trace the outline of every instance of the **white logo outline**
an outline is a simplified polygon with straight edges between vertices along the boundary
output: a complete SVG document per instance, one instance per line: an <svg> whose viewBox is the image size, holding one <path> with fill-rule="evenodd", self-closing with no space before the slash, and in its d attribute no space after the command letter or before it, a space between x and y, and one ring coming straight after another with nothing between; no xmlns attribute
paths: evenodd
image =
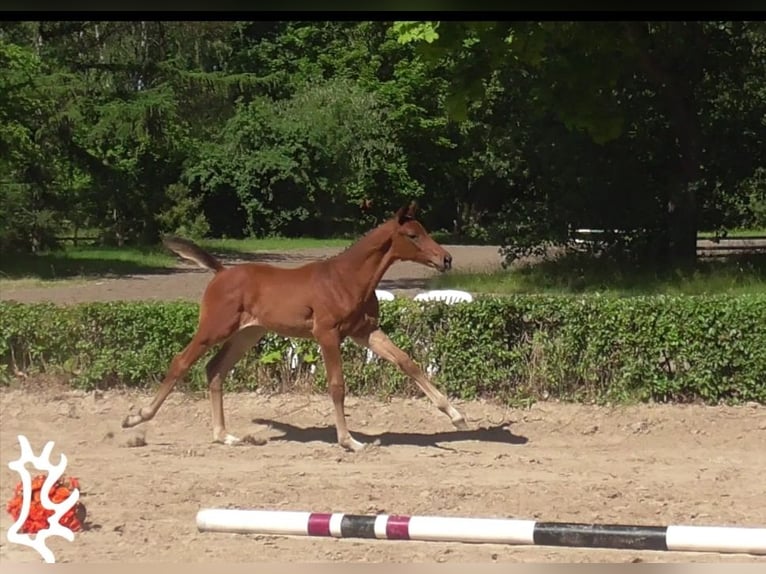
<svg viewBox="0 0 766 574"><path fill-rule="evenodd" d="M79 489L73 488L68 498L59 503L51 501L49 495L52 488L63 475L67 462L66 456L62 453L58 464L53 465L49 458L55 442L49 441L42 450L40 456L35 456L27 436L17 435L21 453L18 459L9 463L9 468L20 474L22 485L22 505L19 517L7 530L7 542L29 546L36 550L46 563L55 563L54 553L46 545L47 537L60 536L70 542L74 541L74 532L69 528L60 524L61 519L79 500ZM43 508L54 511L48 519L49 527L38 531L33 537L28 533L19 532L31 512L32 484L32 476L25 466L27 462L31 462L37 470L49 472L40 491L40 501Z"/></svg>

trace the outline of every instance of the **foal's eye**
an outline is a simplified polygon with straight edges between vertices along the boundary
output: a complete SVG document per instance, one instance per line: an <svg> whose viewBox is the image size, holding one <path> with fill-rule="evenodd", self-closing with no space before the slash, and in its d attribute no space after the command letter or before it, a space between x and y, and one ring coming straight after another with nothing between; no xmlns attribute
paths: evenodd
<svg viewBox="0 0 766 574"><path fill-rule="evenodd" d="M412 240L416 240L418 239L418 235L416 234L407 234L408 237Z"/></svg>

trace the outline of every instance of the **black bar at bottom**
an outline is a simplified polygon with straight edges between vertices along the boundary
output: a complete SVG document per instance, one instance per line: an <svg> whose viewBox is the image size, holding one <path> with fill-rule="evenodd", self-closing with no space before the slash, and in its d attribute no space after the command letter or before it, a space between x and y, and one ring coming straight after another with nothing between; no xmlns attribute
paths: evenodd
<svg viewBox="0 0 766 574"><path fill-rule="evenodd" d="M376 516L344 514L341 520L340 528L342 537L365 538L376 538L374 528Z"/></svg>
<svg viewBox="0 0 766 574"><path fill-rule="evenodd" d="M543 522L536 522L533 537L535 545L556 546L648 550L667 551L666 536L667 527L616 525Z"/></svg>

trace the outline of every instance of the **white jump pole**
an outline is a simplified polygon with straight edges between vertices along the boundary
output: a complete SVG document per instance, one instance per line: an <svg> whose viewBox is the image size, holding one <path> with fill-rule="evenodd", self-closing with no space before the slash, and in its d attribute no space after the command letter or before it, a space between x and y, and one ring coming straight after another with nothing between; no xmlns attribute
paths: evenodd
<svg viewBox="0 0 766 574"><path fill-rule="evenodd" d="M362 515L289 511L205 508L198 511L196 518L199 531L277 535L480 543L667 551L685 551L766 555L766 527L703 526L693 525L650 526L634 525L565 523L515 519L385 515Z"/></svg>

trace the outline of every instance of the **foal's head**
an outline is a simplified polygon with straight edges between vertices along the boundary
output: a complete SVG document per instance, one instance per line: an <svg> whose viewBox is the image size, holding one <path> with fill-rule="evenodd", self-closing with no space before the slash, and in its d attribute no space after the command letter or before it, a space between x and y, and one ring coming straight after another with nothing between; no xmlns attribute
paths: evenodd
<svg viewBox="0 0 766 574"><path fill-rule="evenodd" d="M417 207L413 201L409 206L399 209L394 218L395 230L392 236L392 250L395 258L400 260L417 262L443 271L450 269L452 264L452 256L442 247L431 238L423 226L415 218Z"/></svg>

